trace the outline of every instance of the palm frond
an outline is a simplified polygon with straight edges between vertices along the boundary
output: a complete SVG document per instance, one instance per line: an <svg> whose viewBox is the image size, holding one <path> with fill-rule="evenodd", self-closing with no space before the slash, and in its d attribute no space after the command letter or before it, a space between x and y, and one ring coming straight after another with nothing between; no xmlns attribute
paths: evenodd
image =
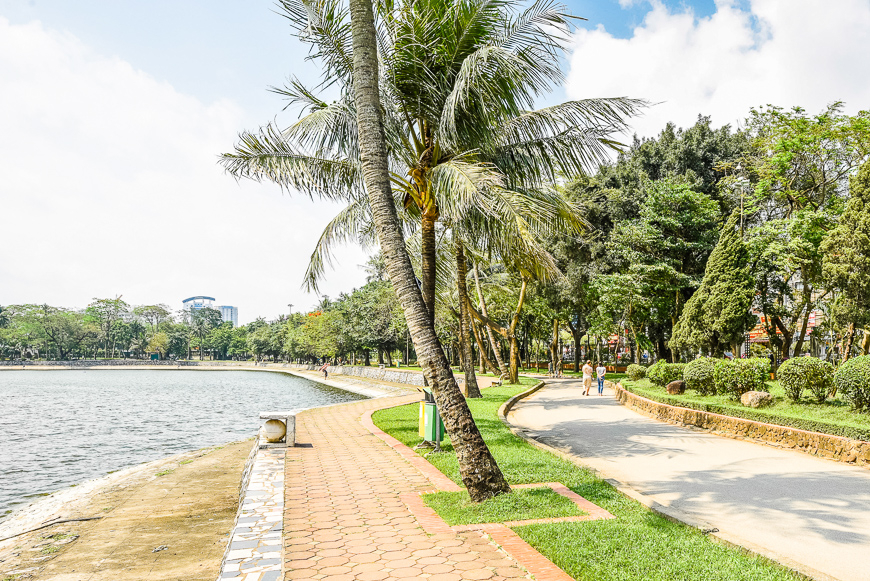
<svg viewBox="0 0 870 581"><path fill-rule="evenodd" d="M345 200L353 197L362 188L358 164L350 160L332 159L302 154L284 139L280 132L270 124L256 133L245 132L240 135L234 153L223 154L218 162L234 177L260 181L264 179L303 193L312 198L321 198L335 200Z"/></svg>
<svg viewBox="0 0 870 581"><path fill-rule="evenodd" d="M304 275L302 287L309 292L318 292L318 286L324 275L327 267L333 267L333 253L336 245L351 242L357 242L365 249L370 248L376 245L376 238L371 217L370 209L367 198L360 198L353 201L339 212L325 227L310 257L308 266Z"/></svg>

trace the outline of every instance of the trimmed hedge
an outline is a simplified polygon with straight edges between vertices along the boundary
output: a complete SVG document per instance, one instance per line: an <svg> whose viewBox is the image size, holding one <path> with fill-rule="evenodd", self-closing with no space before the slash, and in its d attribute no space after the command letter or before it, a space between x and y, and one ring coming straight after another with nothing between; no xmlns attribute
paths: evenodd
<svg viewBox="0 0 870 581"><path fill-rule="evenodd" d="M856 410L862 410L870 408L870 354L853 358L841 364L834 375L834 383L837 388Z"/></svg>
<svg viewBox="0 0 870 581"><path fill-rule="evenodd" d="M641 365L637 364L629 364L626 369L626 373L629 378L635 381L646 377L647 372L647 368Z"/></svg>
<svg viewBox="0 0 870 581"><path fill-rule="evenodd" d="M663 360L660 360L646 371L647 376L651 382L658 386L662 387L673 381L682 379L685 364L680 364L668 363Z"/></svg>
<svg viewBox="0 0 870 581"><path fill-rule="evenodd" d="M714 369L714 380L716 392L722 394L728 394L732 399L739 400L744 393L751 391L763 391L765 387L765 382L769 376L770 365L769 360L761 358L750 358L748 359L720 360L716 362Z"/></svg>
<svg viewBox="0 0 870 581"><path fill-rule="evenodd" d="M818 403L824 402L830 392L833 385L834 371L833 367L830 363L814 357L798 357L784 361L780 366L777 372L777 376L789 399L796 402L800 399L804 391L810 390Z"/></svg>
<svg viewBox="0 0 870 581"><path fill-rule="evenodd" d="M785 416L773 413L766 413L752 408L742 407L729 407L713 403L704 403L681 400L678 396L672 396L665 394L652 394L638 391L623 383L623 387L639 396L668 405L745 419L754 421L833 435L863 441L870 441L870 429L865 429L814 420Z"/></svg>
<svg viewBox="0 0 870 581"><path fill-rule="evenodd" d="M686 364L683 375L687 388L695 390L702 395L716 395L716 387L714 379L714 372L715 366L718 360L710 357L700 357Z"/></svg>

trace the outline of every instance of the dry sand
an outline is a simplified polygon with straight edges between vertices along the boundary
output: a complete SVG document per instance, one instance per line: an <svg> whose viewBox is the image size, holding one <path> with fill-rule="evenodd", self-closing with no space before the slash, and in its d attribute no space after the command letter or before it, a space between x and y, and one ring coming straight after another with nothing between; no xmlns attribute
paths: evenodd
<svg viewBox="0 0 870 581"><path fill-rule="evenodd" d="M0 538L28 529L54 518L103 517L98 520L60 524L0 542L0 580L104 581L113 580L215 580L218 576L221 561L237 511L240 480L245 463L254 443L250 440L187 453L133 467L56 493L22 510L0 525Z"/></svg>

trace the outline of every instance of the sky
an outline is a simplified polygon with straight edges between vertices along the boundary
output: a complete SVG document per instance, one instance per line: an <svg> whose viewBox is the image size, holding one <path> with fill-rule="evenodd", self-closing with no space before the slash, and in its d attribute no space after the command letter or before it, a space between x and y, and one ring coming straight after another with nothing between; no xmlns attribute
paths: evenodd
<svg viewBox="0 0 870 581"><path fill-rule="evenodd" d="M0 0L0 304L41 303L81 309L93 299L120 296L132 304L165 303L176 309L187 296L207 295L239 308L240 323L284 313L310 310L320 298L301 289L302 276L317 237L340 206L286 193L271 183L237 182L217 165L218 154L230 151L239 132L273 121L285 126L296 118L279 96L268 91L292 74L314 85L320 73L271 0L81 0ZM812 113L835 101L844 101L847 113L870 108L870 0L720 0L716 1L570 0L568 10L589 20L579 23L565 60L566 82L540 104L590 97L631 96L656 103L631 124L638 136L655 136L669 120L680 126L692 125L699 114L710 115L714 126L739 126L751 107L772 104L804 107ZM333 297L365 283L365 253L358 247L341 248L320 292Z"/></svg>

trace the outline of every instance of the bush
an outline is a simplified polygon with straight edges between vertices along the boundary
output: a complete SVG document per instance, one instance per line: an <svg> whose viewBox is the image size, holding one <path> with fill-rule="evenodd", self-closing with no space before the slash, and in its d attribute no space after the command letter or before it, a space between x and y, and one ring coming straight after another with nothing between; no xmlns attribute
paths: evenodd
<svg viewBox="0 0 870 581"><path fill-rule="evenodd" d="M663 360L660 360L647 370L646 374L650 381L654 384L662 387L673 381L682 379L684 364L676 364L668 363Z"/></svg>
<svg viewBox="0 0 870 581"><path fill-rule="evenodd" d="M645 377L647 373L646 367L636 364L631 364L627 366L626 373L629 379L636 381L641 379Z"/></svg>
<svg viewBox="0 0 870 581"><path fill-rule="evenodd" d="M755 357L745 360L748 361L758 369L759 373L763 375L765 382L772 371L771 366L771 362L768 358L764 357Z"/></svg>
<svg viewBox="0 0 870 581"><path fill-rule="evenodd" d="M765 387L765 381L769 375L769 361L759 358L752 358L748 359L720 360L716 362L714 369L714 381L716 392L722 394L727 394L733 399L737 400L745 393L749 391L763 391ZM766 365L761 364L762 360Z"/></svg>
<svg viewBox="0 0 870 581"><path fill-rule="evenodd" d="M692 361L686 365L683 375L686 382L686 387L697 391L702 395L716 395L716 388L714 380L714 370L717 360L709 357L702 357Z"/></svg>
<svg viewBox="0 0 870 581"><path fill-rule="evenodd" d="M833 366L829 363L813 357L798 357L784 361L778 369L777 376L789 399L796 402L800 399L804 391L810 390L817 401L822 404L833 386Z"/></svg>
<svg viewBox="0 0 870 581"><path fill-rule="evenodd" d="M870 355L852 358L839 366L834 375L834 385L851 404L853 408L859 411L870 407Z"/></svg>

